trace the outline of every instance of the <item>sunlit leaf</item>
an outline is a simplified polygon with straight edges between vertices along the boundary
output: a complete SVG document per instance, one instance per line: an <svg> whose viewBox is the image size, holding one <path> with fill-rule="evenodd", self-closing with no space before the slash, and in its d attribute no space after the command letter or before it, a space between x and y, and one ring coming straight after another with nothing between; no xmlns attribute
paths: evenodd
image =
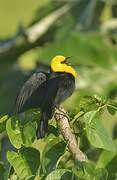
<svg viewBox="0 0 117 180"><path fill-rule="evenodd" d="M10 140L14 147L18 149L21 148L22 144L23 146L23 141L21 131L18 120L14 117L15 118L9 118L8 122L7 120L6 128L8 136Z"/></svg>
<svg viewBox="0 0 117 180"><path fill-rule="evenodd" d="M9 120L7 122L6 127L7 133L11 142L14 147L18 149L22 147L23 146L27 147L31 145L34 140L36 136L36 126L35 122L31 122L27 123L23 126L20 125L19 120L15 117L11 117L13 118L9 118Z"/></svg>
<svg viewBox="0 0 117 180"><path fill-rule="evenodd" d="M35 176L34 180L41 180L41 178L38 174L37 176Z"/></svg>
<svg viewBox="0 0 117 180"><path fill-rule="evenodd" d="M10 176L10 180L18 180L19 179L17 175L15 174L11 175Z"/></svg>
<svg viewBox="0 0 117 180"><path fill-rule="evenodd" d="M40 156L39 151L33 148L25 148L21 149L18 153L16 152L15 152L11 151L13 152L8 151L7 154L7 158L10 163L13 167L18 176L22 179L23 179L27 178L32 175L36 175L36 170L37 172L40 162Z"/></svg>
<svg viewBox="0 0 117 180"><path fill-rule="evenodd" d="M84 116L84 120L86 124L86 130L87 136L89 141L94 147L101 148L111 151L115 151L115 148L112 140L109 134L108 134L106 129L104 128L102 123L101 120L100 114L96 111L89 111L91 112L87 112Z"/></svg>
<svg viewBox="0 0 117 180"><path fill-rule="evenodd" d="M36 124L31 122L29 123L27 123L23 128L23 133L22 131L23 135L23 142L24 146L25 146L27 147L31 145L34 140L36 136Z"/></svg>
<svg viewBox="0 0 117 180"><path fill-rule="evenodd" d="M1 133L6 130L6 122L8 118L8 116L6 115L0 118L0 133Z"/></svg>
<svg viewBox="0 0 117 180"><path fill-rule="evenodd" d="M71 176L71 171L67 169L58 169L56 170L51 172L46 178L46 180L60 180L61 179L62 180L62 178L65 179L65 177L63 177L67 172L67 179L70 180L71 179L70 174Z"/></svg>
<svg viewBox="0 0 117 180"><path fill-rule="evenodd" d="M97 167L107 168L110 173L115 172L116 172L117 157L117 152L113 152L104 150L101 154L99 158L97 163ZM114 143L117 150L117 139L115 141L114 139Z"/></svg>
<svg viewBox="0 0 117 180"><path fill-rule="evenodd" d="M32 175L27 178L25 179L28 180L34 180L35 176L36 175Z"/></svg>

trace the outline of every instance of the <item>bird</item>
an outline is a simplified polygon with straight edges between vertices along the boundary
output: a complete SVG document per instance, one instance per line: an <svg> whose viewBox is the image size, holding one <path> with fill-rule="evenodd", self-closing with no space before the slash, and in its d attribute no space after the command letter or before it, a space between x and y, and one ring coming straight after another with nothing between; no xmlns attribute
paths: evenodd
<svg viewBox="0 0 117 180"><path fill-rule="evenodd" d="M62 55L57 55L52 58L52 59L50 63L50 68L49 72L38 71L32 74L31 76L24 84L21 88L16 98L15 105L15 113L19 114L24 112L30 109L36 108L40 108L41 114L40 122L38 126L36 134L37 138L37 139L42 138L44 138L48 130L48 122L53 116L56 107L59 107L61 103L65 101L67 98L71 96L75 89L75 80L77 76L78 75L76 71L68 62L68 58Z"/></svg>

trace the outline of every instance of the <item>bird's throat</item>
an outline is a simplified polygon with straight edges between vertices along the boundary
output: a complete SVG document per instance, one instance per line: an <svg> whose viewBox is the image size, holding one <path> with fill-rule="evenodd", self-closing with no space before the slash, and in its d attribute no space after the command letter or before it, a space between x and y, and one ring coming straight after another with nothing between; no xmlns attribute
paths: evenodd
<svg viewBox="0 0 117 180"><path fill-rule="evenodd" d="M76 72L72 67L65 64L60 64L62 63L53 62L55 63L51 64L51 68L53 72L64 72L72 74L75 78L77 77L77 73Z"/></svg>

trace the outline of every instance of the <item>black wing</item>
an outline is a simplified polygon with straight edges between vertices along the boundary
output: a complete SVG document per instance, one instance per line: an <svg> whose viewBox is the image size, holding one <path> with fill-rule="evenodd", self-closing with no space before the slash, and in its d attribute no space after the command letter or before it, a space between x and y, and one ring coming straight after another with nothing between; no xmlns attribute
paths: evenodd
<svg viewBox="0 0 117 180"><path fill-rule="evenodd" d="M71 96L75 89L75 80L73 76L69 74L65 73L64 72L63 76L60 77L60 80L58 84L58 89L56 94L55 101L54 100L55 105L59 105L60 104L69 97Z"/></svg>
<svg viewBox="0 0 117 180"><path fill-rule="evenodd" d="M43 101L43 99L45 96L45 92L47 80L49 76L49 73L37 72L33 74L26 82L21 89L16 99L15 109L15 113L18 113L28 110L28 109L40 107Z"/></svg>
<svg viewBox="0 0 117 180"><path fill-rule="evenodd" d="M45 106L45 110L46 109L50 107L53 107L60 104L61 103L68 97L72 94L75 88L75 81L74 77L73 77L70 75L66 73L55 73L55 76L50 75L52 76L48 79L47 86L45 96L43 103L43 109Z"/></svg>

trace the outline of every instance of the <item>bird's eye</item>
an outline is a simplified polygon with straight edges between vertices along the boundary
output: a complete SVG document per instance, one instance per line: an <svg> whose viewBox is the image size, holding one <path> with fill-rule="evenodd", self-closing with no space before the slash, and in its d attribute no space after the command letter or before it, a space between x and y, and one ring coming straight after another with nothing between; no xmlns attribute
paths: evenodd
<svg viewBox="0 0 117 180"><path fill-rule="evenodd" d="M65 60L61 62L61 64L65 64L66 62L66 58Z"/></svg>

